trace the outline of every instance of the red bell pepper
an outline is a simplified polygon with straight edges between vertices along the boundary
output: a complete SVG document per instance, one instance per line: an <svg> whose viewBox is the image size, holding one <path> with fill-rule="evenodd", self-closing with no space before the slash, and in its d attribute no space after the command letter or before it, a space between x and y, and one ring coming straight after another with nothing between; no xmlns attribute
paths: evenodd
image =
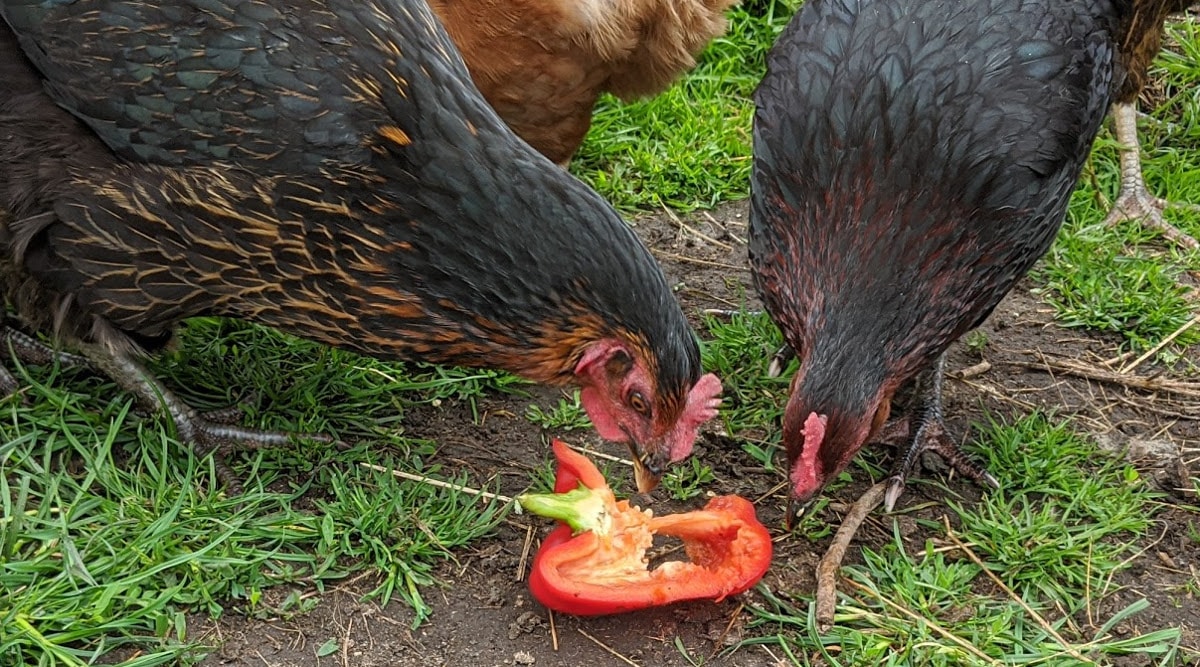
<svg viewBox="0 0 1200 667"><path fill-rule="evenodd" d="M626 499L618 502L601 473L590 460L556 439L552 447L559 464L554 494L525 494L517 499L530 512L560 519L563 523L546 537L535 558L529 584L533 596L548 608L576 615L600 615L618 613L685 600L712 599L718 601L751 588L763 575L771 562L772 544L768 531L757 521L753 504L738 496L714 497L703 510L656 517L650 511L631 507ZM656 533L681 538L689 561L669 561L649 570L646 554Z"/></svg>

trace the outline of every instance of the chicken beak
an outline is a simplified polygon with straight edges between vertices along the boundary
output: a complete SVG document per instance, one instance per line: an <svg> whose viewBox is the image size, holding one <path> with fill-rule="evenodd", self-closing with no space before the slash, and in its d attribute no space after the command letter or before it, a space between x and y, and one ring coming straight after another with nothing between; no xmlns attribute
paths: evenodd
<svg viewBox="0 0 1200 667"><path fill-rule="evenodd" d="M630 450L633 460L635 482L639 493L649 493L657 487L663 474L663 467L655 462L655 457L648 453L639 453L636 446L630 443Z"/></svg>
<svg viewBox="0 0 1200 667"><path fill-rule="evenodd" d="M800 501L793 496L789 494L784 519L785 529L790 532L798 523L798 519L803 516L814 503L815 497L807 501Z"/></svg>

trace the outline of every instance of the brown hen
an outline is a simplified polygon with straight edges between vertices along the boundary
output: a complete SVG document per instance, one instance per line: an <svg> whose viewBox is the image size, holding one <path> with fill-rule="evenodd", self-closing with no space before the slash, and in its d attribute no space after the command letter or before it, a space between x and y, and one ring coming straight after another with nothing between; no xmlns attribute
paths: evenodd
<svg viewBox="0 0 1200 667"><path fill-rule="evenodd" d="M196 0L165 4L118 0L6 0L0 4L0 78L8 88L0 104L0 273L9 303L28 327L56 334L142 400L169 412L181 438L202 450L284 442L287 435L232 427L195 412L148 372L140 357L163 346L184 318L213 315L247 319L319 342L375 356L464 366L501 368L544 383L581 385L583 404L603 438L630 443L638 462L640 486L651 487L667 462L687 456L699 425L714 414L720 382L702 374L698 344L657 263L617 213L600 196L518 140L478 93L455 48L423 0Z"/></svg>
<svg viewBox="0 0 1200 667"><path fill-rule="evenodd" d="M724 33L727 24L723 13L737 0L463 0L430 0L462 54L476 85L510 127L533 147L558 164L566 166L588 132L594 106L602 92L610 92L625 100L660 93L680 74L695 66L695 56L714 38Z"/></svg>

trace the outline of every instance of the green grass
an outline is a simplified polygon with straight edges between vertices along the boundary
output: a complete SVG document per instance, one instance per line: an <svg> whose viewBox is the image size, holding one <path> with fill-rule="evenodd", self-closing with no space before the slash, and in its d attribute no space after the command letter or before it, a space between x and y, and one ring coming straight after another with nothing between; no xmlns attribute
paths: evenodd
<svg viewBox="0 0 1200 667"><path fill-rule="evenodd" d="M1122 621L1145 609L1145 600L1102 617L1095 613L1102 599L1114 592L1110 577L1129 564L1153 518L1148 511L1156 496L1128 463L1096 455L1095 446L1065 424L1038 414L1010 423L994 423L982 428L975 450L985 455L988 467L999 474L1002 488L970 504L947 503L950 529L1034 614L985 578L979 566L946 539L946 526L937 521L923 523L941 539L927 541L924 548L913 553L898 534L880 549L863 548L864 563L842 569L853 583L840 585L841 598L834 628L822 635L810 615L808 602L759 585L766 604L752 606L754 635L734 649L746 652L763 644L796 665L808 664L805 656L822 655L830 665L982 665L994 660L1005 664L1082 665L1068 650L1102 661L1117 655L1139 653L1148 660L1137 664L1172 665L1178 655L1179 629L1169 628L1123 637L1111 631Z"/></svg>
<svg viewBox="0 0 1200 667"><path fill-rule="evenodd" d="M370 576L374 599L406 601L415 623L424 619L435 566L494 527L503 510L461 494L395 478L359 463L461 480L438 456L438 444L408 435L414 406L464 405L482 422L476 401L487 393L523 393L525 383L499 372L381 363L235 322L198 319L185 328L179 351L156 360L153 369L199 409L243 405L247 425L330 434L362 443L345 452L312 442L276 451L240 453L231 459L246 485L246 494L233 500L220 494L211 460L192 456L161 417L136 418L129 397L92 372L18 369L28 403L8 399L0 409L0 665L73 665L128 658L127 665L191 664L206 652L188 625L189 613L267 618L306 613L328 587L364 572ZM1002 478L1004 489L967 504L948 495L944 507L954 531L1015 594L1053 624L1058 635L1100 660L1140 650L1147 664L1172 664L1182 650L1173 627L1120 636L1112 630L1138 606L1100 616L1099 603L1148 538L1157 500L1132 467L1097 454L1093 443L1053 417L1034 415L977 428L975 449ZM940 521L921 526L937 539L914 551L898 536L848 568L837 627L819 634L805 598L763 586L739 651L769 650L783 665L988 664L950 635L1007 664L1078 665L1032 614L992 584L977 565L951 546ZM766 0L732 11L730 33L707 49L696 71L657 98L626 104L605 98L571 170L627 212L707 207L747 196L751 94L762 72L764 54L796 4ZM1196 311L1187 276L1200 270L1200 253L1186 253L1130 223L1109 230L1098 225L1116 192L1117 156L1112 135L1102 132L1059 240L1032 278L1061 325L1111 334L1116 348L1149 349L1180 328ZM779 428L789 377L767 378L764 370L783 339L767 317L740 314L706 321L704 361L726 384L723 425L751 459L773 470L779 467ZM1156 60L1156 103L1140 126L1146 177L1152 191L1175 200L1200 202L1200 28L1192 22L1171 27L1170 48ZM550 405L530 404L524 417L553 432L588 428L576 394ZM676 499L703 495L714 472L701 460L671 470L662 487ZM829 501L825 493L792 539L819 539L834 528L816 521ZM1159 352L1161 361L1174 361L1200 339L1196 328ZM1193 235L1200 235L1200 213L1171 209L1168 218ZM553 470L546 460L528 479L535 491L550 488ZM851 467L855 479L882 473L868 454ZM601 464L621 492L628 492L628 475ZM977 335L971 349L983 350L993 343Z"/></svg>
<svg viewBox="0 0 1200 667"><path fill-rule="evenodd" d="M589 183L620 209L631 211L668 207L686 211L746 197L750 168L750 120L754 109L751 96L765 69L765 54L795 8L788 2L771 2L758 17L736 8L730 14L730 33L710 45L691 74L659 96L626 104L609 96L602 99L595 110L591 131L571 165L571 171Z"/></svg>
<svg viewBox="0 0 1200 667"><path fill-rule="evenodd" d="M1096 142L1086 173L1073 197L1068 219L1045 264L1035 274L1063 326L1110 331L1122 337L1128 349L1147 350L1191 320L1197 301L1180 282L1187 273L1200 270L1200 252L1187 252L1131 221L1109 229L1100 224L1117 192L1119 170L1116 138L1107 128ZM1169 25L1168 38L1181 51L1165 50L1151 71L1164 96L1155 108L1140 107L1153 116L1138 122L1144 177L1151 192L1173 202L1200 202L1200 83L1200 27L1194 21ZM1168 206L1163 216L1183 231L1200 239L1200 211ZM1190 330L1178 338L1176 347L1166 351L1168 361L1184 346L1200 341L1200 332Z"/></svg>
<svg viewBox="0 0 1200 667"><path fill-rule="evenodd" d="M199 461L176 443L160 417L143 422L131 415L131 399L90 373L69 383L53 379L31 385L28 407L10 399L0 414L0 501L4 504L0 530L0 664L78 665L128 644L140 650L133 666L191 661L200 649L187 632L185 610L270 616L300 613L316 601L310 594L362 570L373 571L378 584L371 596L382 602L400 598L414 608L414 623L429 613L421 591L434 583L432 568L456 547L488 533L500 517L500 507L480 503L475 497L404 480L354 464L359 462L423 473L453 482L457 476L438 465L434 443L406 438L398 416L412 402L463 401L513 385L508 375L440 369L407 369L332 351L244 324L196 320L182 336L188 360L169 356L156 365L163 375L184 381L195 404L223 404L225 386L256 387L263 391L250 405L251 422L270 427L308 429L370 439L346 453L320 444L242 456L245 493L234 500L207 490L218 487L210 458ZM315 497L314 508L302 509L301 496ZM266 596L269 588L291 592Z"/></svg>

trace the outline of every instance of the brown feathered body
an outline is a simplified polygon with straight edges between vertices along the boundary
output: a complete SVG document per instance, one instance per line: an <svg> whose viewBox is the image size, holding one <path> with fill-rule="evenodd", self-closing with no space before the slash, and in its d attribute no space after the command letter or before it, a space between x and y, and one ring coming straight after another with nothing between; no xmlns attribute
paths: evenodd
<svg viewBox="0 0 1200 667"><path fill-rule="evenodd" d="M587 409L604 437L632 443L655 467L687 453L699 423L709 416L720 383L702 376L697 343L656 261L615 211L601 197L516 138L479 94L453 45L423 0L195 0L166 4L105 0L49 3L27 0L0 2L0 76L7 88L0 105L0 269L9 302L30 327L58 334L69 344L100 346L116 357L158 349L186 317L213 315L250 319L309 339L379 357L505 369L540 382L582 384Z"/></svg>
<svg viewBox="0 0 1200 667"><path fill-rule="evenodd" d="M627 100L660 92L682 73L695 66L695 57L713 38L723 34L727 23L723 12L737 0L431 0L432 5L460 50L479 90L515 132L548 158L563 165L571 158L589 130L593 108L601 93L609 92Z"/></svg>
<svg viewBox="0 0 1200 667"><path fill-rule="evenodd" d="M1133 0L1131 11L1117 28L1117 45L1125 73L1125 79L1116 90L1114 102L1119 104L1135 102L1148 80L1148 69L1161 48L1165 22L1170 14L1183 11L1193 4L1194 0Z"/></svg>

